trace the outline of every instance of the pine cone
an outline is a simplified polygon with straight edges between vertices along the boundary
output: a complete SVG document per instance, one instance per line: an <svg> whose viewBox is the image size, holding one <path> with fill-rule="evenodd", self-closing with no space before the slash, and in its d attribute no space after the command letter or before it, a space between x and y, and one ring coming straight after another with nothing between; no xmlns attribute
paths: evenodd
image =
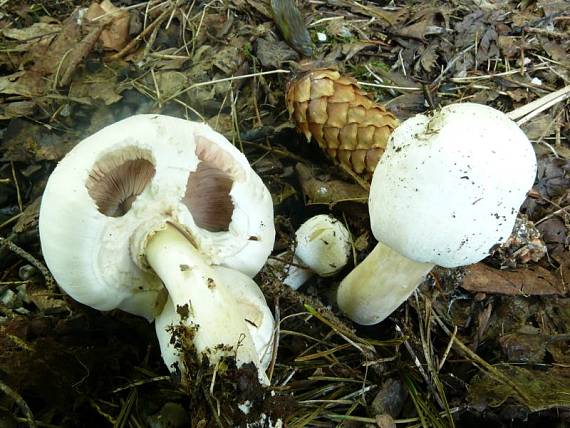
<svg viewBox="0 0 570 428"><path fill-rule="evenodd" d="M393 130L399 123L395 116L383 107L373 102L359 86L354 78L341 76L339 72L329 69L317 69L306 73L289 83L286 96L287 106L290 114L296 122L298 131L304 133L308 141L313 137L332 159L344 165L358 174L371 174L384 151L389 137Z"/></svg>

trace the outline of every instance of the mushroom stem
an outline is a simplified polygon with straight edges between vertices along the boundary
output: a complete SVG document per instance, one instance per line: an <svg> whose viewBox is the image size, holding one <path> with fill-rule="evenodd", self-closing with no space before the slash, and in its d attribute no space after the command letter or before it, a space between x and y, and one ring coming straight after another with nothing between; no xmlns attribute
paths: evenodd
<svg viewBox="0 0 570 428"><path fill-rule="evenodd" d="M341 283L338 290L337 299L338 306L351 319L361 325L371 325L381 322L408 298L434 266L434 264L416 262L398 253L383 243L379 242L367 258L356 267Z"/></svg>
<svg viewBox="0 0 570 428"><path fill-rule="evenodd" d="M175 363L182 363L182 355L173 355L173 347L166 346L171 340L173 333L169 327L180 325L187 327L187 332L200 360L206 355L210 364L216 364L222 357L231 356L235 357L237 366L252 362L259 368L259 360L243 314L233 300L231 294L212 267L206 263L196 249L184 235L171 225L167 224L165 228L157 231L148 238L145 250L146 261L163 282L169 294L169 299L162 312L156 319L156 328L164 360L171 370L176 370ZM259 372L260 380L266 375ZM177 367L183 372L184 367Z"/></svg>
<svg viewBox="0 0 570 428"><path fill-rule="evenodd" d="M287 251L278 254L275 258L268 260L268 264L274 268L278 277L282 280L284 284L295 290L299 289L303 285L315 274L310 268L305 266L299 258L293 255L291 262L285 261L286 259L290 257Z"/></svg>

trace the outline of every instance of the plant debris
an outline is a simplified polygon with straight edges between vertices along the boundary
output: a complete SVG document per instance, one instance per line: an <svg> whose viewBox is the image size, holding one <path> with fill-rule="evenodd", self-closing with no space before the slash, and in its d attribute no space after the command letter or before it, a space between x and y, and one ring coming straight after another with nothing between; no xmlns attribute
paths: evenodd
<svg viewBox="0 0 570 428"><path fill-rule="evenodd" d="M566 1L458 1L427 4L418 0L386 4L369 1L296 2L292 0L232 0L225 2L104 0L0 1L0 368L0 425L10 427L86 427L375 426L388 427L519 426L538 427L570 424L570 299L567 292L570 282L570 14ZM303 129L328 149L331 159L293 130L286 103L288 88L304 85L293 79L309 71L321 74L311 83L363 96L386 120L380 148L399 120L455 102L472 101L512 113L535 145L539 173L510 239L482 263L461 269L436 268L417 292L382 324L368 327L355 326L337 311L333 290L352 266L330 278L313 278L298 292L284 286L269 265L256 277L278 321L268 389L259 388L252 368L236 368L231 358L214 367L199 366L192 355L191 331L176 335L193 375L183 380L170 375L163 363L152 326L140 318L116 311L101 314L73 301L58 289L43 263L38 234L39 203L47 178L57 163L78 141L107 125L137 113L160 113L209 123L241 150L272 192L277 235L274 255L292 247L296 228L314 214L331 213L345 223L353 235L353 265L364 259L376 243L371 237L367 206L369 165L361 155L340 156L331 135L353 125L326 102L332 93L301 88L297 105L318 91L320 108ZM553 101L541 108L532 103L545 97ZM306 112L295 106L294 116L303 119ZM353 138L347 148L364 151ZM331 118L336 131L323 126Z"/></svg>

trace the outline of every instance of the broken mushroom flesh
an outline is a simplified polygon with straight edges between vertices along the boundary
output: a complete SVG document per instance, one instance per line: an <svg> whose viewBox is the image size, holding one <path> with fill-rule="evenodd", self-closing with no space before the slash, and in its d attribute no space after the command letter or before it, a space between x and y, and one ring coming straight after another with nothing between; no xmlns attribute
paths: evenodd
<svg viewBox="0 0 570 428"><path fill-rule="evenodd" d="M40 212L40 237L45 260L58 283L75 300L100 310L121 309L151 320L162 311L166 298L163 283L172 299L182 296L190 299L195 307L206 294L201 292L202 278L210 277L211 265L222 265L252 277L260 270L272 249L274 240L273 209L269 192L243 155L227 140L206 125L160 115L136 115L109 126L78 143L58 165L50 177L43 196ZM246 323L221 281L215 281L217 286L209 289L211 302L219 302L210 311L229 311L227 316L235 320L233 332L245 337L234 351L259 366L259 358L251 356L252 343ZM169 249L167 254L176 254L175 260L185 260L196 272L181 271L175 282L171 277L176 273L164 270L170 263L163 254L149 256L148 249L171 239L178 252ZM236 341L222 337L219 344L235 347ZM208 335L209 324L200 322L201 335ZM196 284L180 280L184 275L196 280ZM217 341L214 328L211 343ZM176 305L183 306L184 302L177 301Z"/></svg>
<svg viewBox="0 0 570 428"><path fill-rule="evenodd" d="M490 107L471 103L448 105L432 115L418 115L405 121L394 132L374 174L369 197L369 207L372 230L379 243L369 256L342 281L337 294L338 307L358 324L369 325L382 321L410 296L433 266L454 267L475 263L488 255L493 246L506 240L510 234L519 209L533 183L536 173L536 159L532 146L520 128L503 113Z"/></svg>

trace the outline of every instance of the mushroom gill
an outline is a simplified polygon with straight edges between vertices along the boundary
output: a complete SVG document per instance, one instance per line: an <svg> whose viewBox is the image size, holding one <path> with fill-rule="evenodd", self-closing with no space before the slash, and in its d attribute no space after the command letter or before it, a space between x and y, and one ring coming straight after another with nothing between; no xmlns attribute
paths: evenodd
<svg viewBox="0 0 570 428"><path fill-rule="evenodd" d="M201 161L196 170L189 175L185 195L181 201L188 207L197 226L211 232L228 231L234 207L230 194L233 182L232 178L228 174L207 161Z"/></svg>
<svg viewBox="0 0 570 428"><path fill-rule="evenodd" d="M181 200L189 209L197 226L211 232L217 232L228 231L234 208L230 193L234 180L239 180L243 178L243 171L238 163L233 159L232 155L219 148L215 143L198 135L196 139L196 155L201 160L196 170L189 175L185 196Z"/></svg>
<svg viewBox="0 0 570 428"><path fill-rule="evenodd" d="M86 184L87 191L96 204L99 211L103 214L110 217L120 217L126 214L134 201L144 190L155 174L155 167L150 161L140 158L127 160L121 159L120 161L116 159L105 159L97 163L90 172Z"/></svg>

